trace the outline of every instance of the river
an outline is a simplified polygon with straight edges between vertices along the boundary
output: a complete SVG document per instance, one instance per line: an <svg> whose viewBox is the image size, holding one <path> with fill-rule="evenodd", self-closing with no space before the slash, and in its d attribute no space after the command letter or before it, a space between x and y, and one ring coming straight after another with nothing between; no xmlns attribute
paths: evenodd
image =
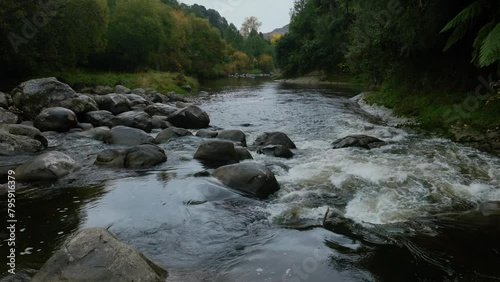
<svg viewBox="0 0 500 282"><path fill-rule="evenodd" d="M206 169L191 157L203 140L196 137L187 137L162 145L170 160L165 164L148 171L104 170L91 166L96 154L107 147L100 142L79 138L72 134L49 136L50 147L67 153L84 166L81 171L57 183L28 186L18 191L20 227L18 233L18 281L28 280L72 232L89 227L106 227L122 241L135 247L170 272L169 281L489 281L500 281L500 222L498 209L491 216L472 211L481 203L500 200L500 158L438 137L397 126L402 120L390 116L386 111L365 105L355 98L359 90L333 88L319 89L294 86L271 81L243 80L238 83L207 85L210 95L200 98L202 108L209 113L214 127L244 130L251 144L259 134L271 131L285 131L298 146L294 159L286 160L252 153L256 162L266 164L276 175L282 189L267 201L260 201L231 192L212 178L198 178L193 175ZM331 142L350 134L366 134L383 139L388 145L372 150L350 149L331 150ZM3 281L12 281L5 274L6 268L2 263ZM0 247L2 255L8 252L3 241ZM6 199L1 196L2 208ZM328 219L322 224L328 210Z"/></svg>

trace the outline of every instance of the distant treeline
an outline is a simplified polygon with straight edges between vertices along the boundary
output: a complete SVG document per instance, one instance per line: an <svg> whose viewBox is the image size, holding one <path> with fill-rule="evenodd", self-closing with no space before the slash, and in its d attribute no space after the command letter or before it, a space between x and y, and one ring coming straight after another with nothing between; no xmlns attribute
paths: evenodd
<svg viewBox="0 0 500 282"><path fill-rule="evenodd" d="M314 71L324 71L328 73L347 73L366 76L372 84L378 85L383 81L390 81L410 92L417 91L471 89L479 83L477 77L482 74L486 77L490 74L496 75L499 71L498 64L500 57L500 0L337 0L296 0L293 10L289 33L278 41L277 52L278 66L289 76L298 76Z"/></svg>
<svg viewBox="0 0 500 282"><path fill-rule="evenodd" d="M236 26L229 24L218 12L199 5L190 6L171 0L28 0L20 1L0 0L0 48L0 74L1 78L16 77L27 77L42 71L81 68L98 71L142 72L147 70L180 72L201 78L217 77L230 73L252 71L271 72L274 68L275 49L261 34L254 30L247 37L243 37Z"/></svg>

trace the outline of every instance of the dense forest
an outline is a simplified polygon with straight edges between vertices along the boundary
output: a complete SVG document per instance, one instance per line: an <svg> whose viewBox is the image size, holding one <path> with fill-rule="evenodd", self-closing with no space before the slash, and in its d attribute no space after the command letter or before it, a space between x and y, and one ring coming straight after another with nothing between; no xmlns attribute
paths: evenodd
<svg viewBox="0 0 500 282"><path fill-rule="evenodd" d="M151 70L158 71L179 72L200 78L210 78L238 72L271 72L274 68L274 49L258 30L258 25L246 36L242 35L236 26L227 22L218 12L196 4L191 6L179 3L175 0L30 0L18 1L0 0L0 36L6 40L0 41L0 77L29 77L37 74L41 71L80 68L94 71L139 72Z"/></svg>
<svg viewBox="0 0 500 282"><path fill-rule="evenodd" d="M500 38L500 0L375 0L371 1L359 0L295 0L289 33L277 43L277 60L279 66L288 77L300 76L318 70L326 77L345 73L345 77L361 77L376 89L381 90L375 99L382 104L395 108L399 114L422 116L422 123L453 123L453 117L443 118L444 114L450 111L449 105L466 101L468 94L484 84L483 94L491 91L491 84L499 80ZM467 122L483 126L498 126L498 95L486 95L469 103L474 105L463 114L449 113ZM440 107L440 103L447 106Z"/></svg>

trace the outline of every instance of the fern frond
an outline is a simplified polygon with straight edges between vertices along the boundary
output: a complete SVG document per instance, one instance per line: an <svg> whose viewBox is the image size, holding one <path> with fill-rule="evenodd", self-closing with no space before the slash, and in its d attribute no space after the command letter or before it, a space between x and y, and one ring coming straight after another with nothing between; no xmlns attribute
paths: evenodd
<svg viewBox="0 0 500 282"><path fill-rule="evenodd" d="M481 15L482 10L486 1L482 0L477 0L463 10L453 19L441 30L441 33L443 33L459 26L463 25L467 26L471 24L470 23L474 21L474 19Z"/></svg>
<svg viewBox="0 0 500 282"><path fill-rule="evenodd" d="M479 59L479 63L480 67L485 67L490 65L494 63L500 59L500 23L498 23L489 33L483 42L480 52Z"/></svg>
<svg viewBox="0 0 500 282"><path fill-rule="evenodd" d="M462 39L467 32L468 30L468 26L464 24L457 26L453 32L450 36L444 48L444 51L446 51L450 48L461 39Z"/></svg>
<svg viewBox="0 0 500 282"><path fill-rule="evenodd" d="M472 55L472 62L474 62L478 63L479 59L480 50L483 43L488 35L492 30L495 26L495 22L493 21L484 26L479 30L477 35L473 44L473 48L474 48Z"/></svg>

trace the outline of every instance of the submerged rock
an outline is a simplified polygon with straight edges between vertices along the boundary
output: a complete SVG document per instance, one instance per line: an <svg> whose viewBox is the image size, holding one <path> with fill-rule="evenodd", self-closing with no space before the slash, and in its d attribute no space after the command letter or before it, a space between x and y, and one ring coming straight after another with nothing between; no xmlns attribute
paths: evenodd
<svg viewBox="0 0 500 282"><path fill-rule="evenodd" d="M146 133L145 131L138 129L122 126L118 126L111 129L106 135L103 142L110 144L133 145L151 144L154 143L154 138Z"/></svg>
<svg viewBox="0 0 500 282"><path fill-rule="evenodd" d="M79 168L76 162L69 156L61 152L53 151L36 157L20 166L15 170L16 174L16 179L22 182L29 182L51 180L56 180L65 176Z"/></svg>
<svg viewBox="0 0 500 282"><path fill-rule="evenodd" d="M76 128L78 124L78 121L75 113L68 109L60 107L56 107L52 108L48 108L44 110L38 115L34 121L34 126L43 132L45 131L66 132L73 128Z"/></svg>
<svg viewBox="0 0 500 282"><path fill-rule="evenodd" d="M272 145L281 145L286 147L290 149L295 149L297 148L293 141L284 133L280 132L273 132L271 133L265 133L257 138L254 143L254 146L264 147Z"/></svg>
<svg viewBox="0 0 500 282"><path fill-rule="evenodd" d="M159 135L155 138L155 142L159 144L166 143L172 139L189 136L190 136L194 135L189 131L185 129L177 128L168 128L157 134Z"/></svg>
<svg viewBox="0 0 500 282"><path fill-rule="evenodd" d="M243 163L241 164L236 164L222 167L215 170L213 176L219 180L225 185L238 191L243 192L262 199L266 199L272 194L278 191L280 187L273 173L266 166L254 163Z"/></svg>
<svg viewBox="0 0 500 282"><path fill-rule="evenodd" d="M97 157L95 164L99 166L114 168L149 168L158 165L167 161L167 157L164 150L154 145L140 145L128 149L118 150L112 149L101 152Z"/></svg>
<svg viewBox="0 0 500 282"><path fill-rule="evenodd" d="M197 137L206 138L215 138L217 137L219 133L216 131L215 131L208 129L201 129L203 130L199 130L196 134Z"/></svg>
<svg viewBox="0 0 500 282"><path fill-rule="evenodd" d="M332 143L333 149L336 149L352 147L358 147L363 148L368 150L381 145L385 144L385 142L377 138L365 135L351 135L338 140Z"/></svg>
<svg viewBox="0 0 500 282"><path fill-rule="evenodd" d="M196 129L207 128L210 123L210 119L207 113L203 111L203 110L196 106L189 106L170 115L168 120L173 126L181 128L190 129Z"/></svg>
<svg viewBox="0 0 500 282"><path fill-rule="evenodd" d="M95 228L83 230L69 237L63 245L47 262L34 277L32 281L37 282L56 282L61 281L87 282L91 281L96 282L114 281L119 282L127 282L131 281L142 282L165 282L168 276L168 272L148 259L141 253L127 245L119 241L110 233L104 229Z"/></svg>
<svg viewBox="0 0 500 282"><path fill-rule="evenodd" d="M291 158L295 155L294 154L289 148L281 145L276 145L278 146L270 146L262 147L257 150L257 153L280 158Z"/></svg>

